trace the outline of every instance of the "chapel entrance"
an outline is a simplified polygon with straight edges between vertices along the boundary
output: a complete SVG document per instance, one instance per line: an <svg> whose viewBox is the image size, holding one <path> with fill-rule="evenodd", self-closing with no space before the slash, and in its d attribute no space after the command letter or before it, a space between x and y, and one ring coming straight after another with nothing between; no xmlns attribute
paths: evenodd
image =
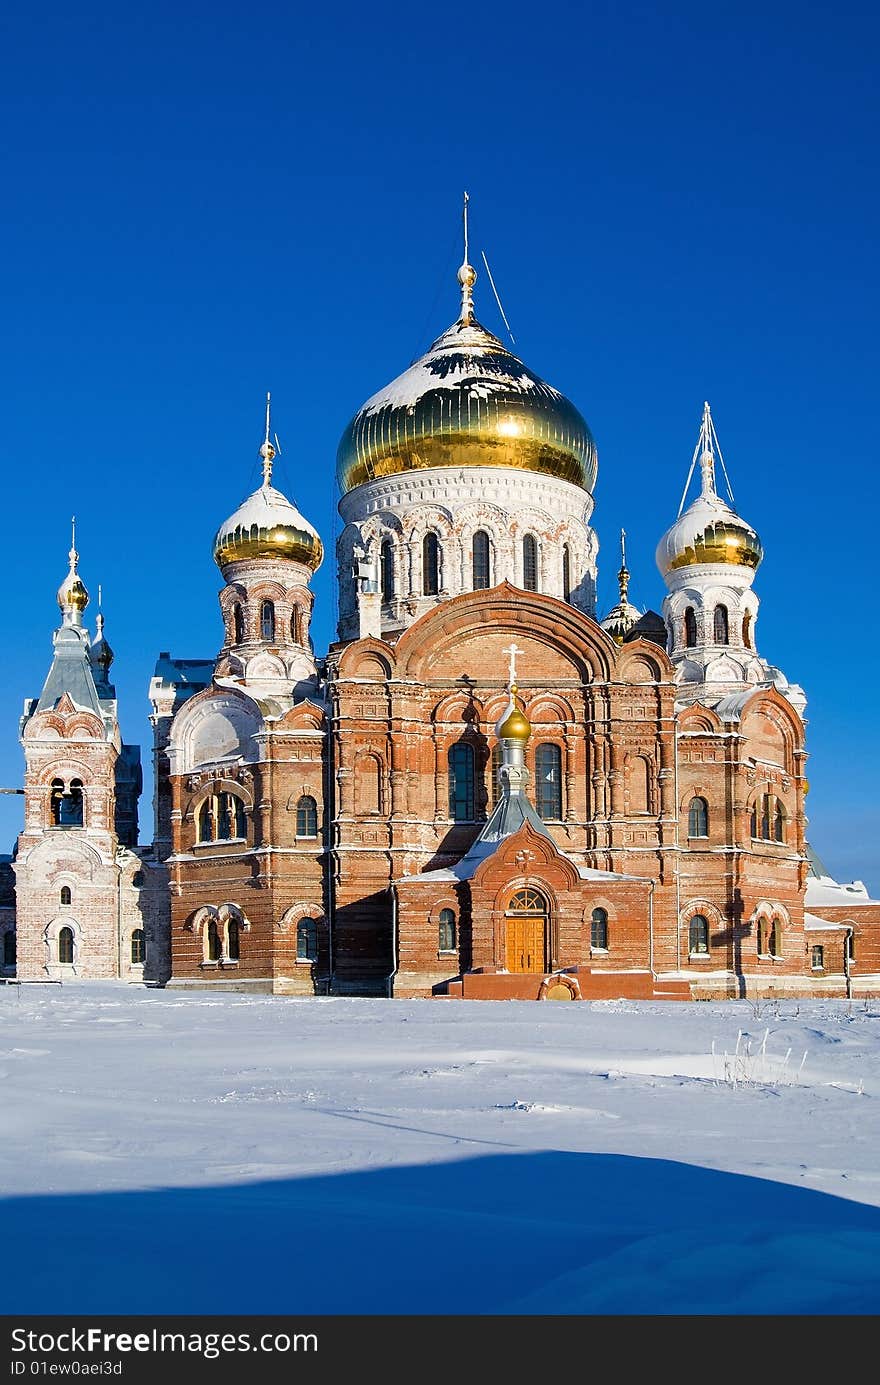
<svg viewBox="0 0 880 1385"><path fill-rule="evenodd" d="M548 915L547 901L539 891L528 887L519 890L512 896L505 912L506 922L506 970L512 973L544 973L546 969L546 946Z"/></svg>

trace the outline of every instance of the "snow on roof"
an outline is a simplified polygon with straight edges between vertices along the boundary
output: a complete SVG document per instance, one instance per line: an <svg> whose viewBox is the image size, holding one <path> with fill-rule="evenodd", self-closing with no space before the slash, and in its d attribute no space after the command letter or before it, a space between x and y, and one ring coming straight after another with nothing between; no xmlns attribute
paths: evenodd
<svg viewBox="0 0 880 1385"><path fill-rule="evenodd" d="M847 931L849 926L845 924L833 922L807 912L804 913L804 931Z"/></svg>
<svg viewBox="0 0 880 1385"><path fill-rule="evenodd" d="M863 907L880 903L869 896L866 886L860 881L855 881L844 884L839 883L829 876L818 876L808 875L804 902L807 907L813 906Z"/></svg>

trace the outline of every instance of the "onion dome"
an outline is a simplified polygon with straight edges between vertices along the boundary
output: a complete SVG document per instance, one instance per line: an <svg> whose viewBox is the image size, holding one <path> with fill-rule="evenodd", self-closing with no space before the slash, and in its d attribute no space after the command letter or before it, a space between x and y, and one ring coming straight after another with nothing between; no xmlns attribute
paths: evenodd
<svg viewBox="0 0 880 1385"><path fill-rule="evenodd" d="M618 572L619 601L599 624L617 644L622 644L625 637L643 614L628 599L627 593L630 574L626 566L625 555L625 530L621 529L621 567Z"/></svg>
<svg viewBox="0 0 880 1385"><path fill-rule="evenodd" d="M69 570L57 593L57 601L65 619L65 623L81 624L82 615L89 602L89 594L77 572L78 556L75 546L75 518L72 522L72 545L69 551Z"/></svg>
<svg viewBox="0 0 880 1385"><path fill-rule="evenodd" d="M450 467L499 466L553 476L592 492L597 472L596 446L586 422L571 401L536 375L473 317L472 291L477 273L467 261L467 233L465 228L465 260L457 273L462 295L461 317L413 365L364 403L345 430L337 451L337 480L343 494L365 482L410 471Z"/></svg>
<svg viewBox="0 0 880 1385"><path fill-rule="evenodd" d="M272 463L277 451L268 438L268 399L267 395L267 436L259 451L263 461L263 482L218 529L214 542L214 558L224 575L228 565L239 561L259 559L283 559L301 563L315 572L323 560L323 545L317 532L287 497L271 485Z"/></svg>
<svg viewBox="0 0 880 1385"><path fill-rule="evenodd" d="M97 631L96 637L90 646L89 657L93 666L101 671L102 681L107 682L110 668L114 658L114 653L104 635L104 616L99 612L96 619Z"/></svg>
<svg viewBox="0 0 880 1385"><path fill-rule="evenodd" d="M516 697L518 690L516 683L511 683L510 688L510 701L496 724L495 733L499 740L512 740L521 742L523 746L527 743L531 733L531 724L524 712L517 706Z"/></svg>
<svg viewBox="0 0 880 1385"><path fill-rule="evenodd" d="M763 550L758 534L717 494L714 467L716 450L723 466L709 407L706 402L694 463L699 453L702 479L701 493L680 516L659 542L656 553L657 564L664 577L676 570L698 564L726 565L756 570L762 560Z"/></svg>

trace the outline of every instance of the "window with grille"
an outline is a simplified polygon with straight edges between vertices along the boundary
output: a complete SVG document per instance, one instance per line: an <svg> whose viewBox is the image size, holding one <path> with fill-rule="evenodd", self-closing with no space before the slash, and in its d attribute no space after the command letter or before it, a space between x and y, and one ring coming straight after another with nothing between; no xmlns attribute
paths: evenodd
<svg viewBox="0 0 880 1385"><path fill-rule="evenodd" d="M446 908L440 911L439 920L439 951L454 951L456 946L456 923L455 914L452 909Z"/></svg>
<svg viewBox="0 0 880 1385"><path fill-rule="evenodd" d="M58 954L59 962L63 964L72 964L74 959L74 936L73 931L70 927L66 926L60 930L58 937Z"/></svg>
<svg viewBox="0 0 880 1385"><path fill-rule="evenodd" d="M317 836L317 806L316 801L311 795L302 795L298 801L296 813L296 833L298 837L304 837L313 838Z"/></svg>
<svg viewBox="0 0 880 1385"><path fill-rule="evenodd" d="M394 577L394 557L393 544L390 539L384 539L381 545L380 556L381 593L383 602L388 602L393 599L395 590Z"/></svg>
<svg viewBox="0 0 880 1385"><path fill-rule="evenodd" d="M729 644L729 626L728 611L726 605L719 605L715 608L714 615L714 640L716 644L725 645Z"/></svg>
<svg viewBox="0 0 880 1385"><path fill-rule="evenodd" d="M688 817L688 837L693 838L703 838L708 836L708 804L704 798L697 796L690 801Z"/></svg>
<svg viewBox="0 0 880 1385"><path fill-rule="evenodd" d="M608 950L608 918L607 911L603 908L598 907L592 910L591 919L591 950L604 951Z"/></svg>
<svg viewBox="0 0 880 1385"><path fill-rule="evenodd" d="M538 591L538 552L537 541L533 535L527 535L523 537L522 549L523 571L523 586L526 590L534 592Z"/></svg>
<svg viewBox="0 0 880 1385"><path fill-rule="evenodd" d="M473 821L475 817L474 774L474 751L471 745L459 743L450 748L448 755L449 795L449 816L456 821Z"/></svg>
<svg viewBox="0 0 880 1385"><path fill-rule="evenodd" d="M61 888L60 895L60 905L70 905L72 901L72 895L71 888L65 885Z"/></svg>
<svg viewBox="0 0 880 1385"><path fill-rule="evenodd" d="M145 933L143 929L134 929L131 935L130 950L130 958L133 965L144 964L146 953L145 940Z"/></svg>
<svg viewBox="0 0 880 1385"><path fill-rule="evenodd" d="M536 797L536 806L539 816L545 820L560 820L562 816L561 749L558 745L551 743L543 743L537 746L535 757Z"/></svg>
<svg viewBox="0 0 880 1385"><path fill-rule="evenodd" d="M689 928L689 951L692 955L707 954L709 950L709 927L707 918L699 913L691 918Z"/></svg>
<svg viewBox="0 0 880 1385"><path fill-rule="evenodd" d="M474 590L488 589L490 585L490 544L488 534L484 531L478 531L473 535L472 546L472 574Z"/></svg>
<svg viewBox="0 0 880 1385"><path fill-rule="evenodd" d="M261 638L265 641L272 642L275 638L275 611L274 602L265 599L261 604L260 613L260 620Z"/></svg>
<svg viewBox="0 0 880 1385"><path fill-rule="evenodd" d="M571 596L571 567L570 550L567 544L563 547L562 560L563 598L567 603Z"/></svg>
<svg viewBox="0 0 880 1385"><path fill-rule="evenodd" d="M503 760L502 746L498 743L492 748L490 763L490 772L489 799L492 809L496 806L501 796L501 786L500 771Z"/></svg>

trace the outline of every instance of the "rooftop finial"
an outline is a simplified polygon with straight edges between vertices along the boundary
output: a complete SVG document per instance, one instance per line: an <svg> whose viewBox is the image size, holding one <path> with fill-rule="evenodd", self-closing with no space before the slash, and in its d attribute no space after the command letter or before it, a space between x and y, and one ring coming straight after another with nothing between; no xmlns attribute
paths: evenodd
<svg viewBox="0 0 880 1385"><path fill-rule="evenodd" d="M515 691L517 687L516 680L516 656L524 652L516 646L515 641L508 647L500 652L509 655L509 676L508 685L511 691Z"/></svg>
<svg viewBox="0 0 880 1385"><path fill-rule="evenodd" d="M620 534L621 556L621 567L619 570L618 575L621 609L627 604L627 594L630 575L626 565L625 544L626 530L621 528Z"/></svg>
<svg viewBox="0 0 880 1385"><path fill-rule="evenodd" d="M72 573L76 573L78 560L78 554L76 550L76 540L75 536L76 526L75 514L71 519L72 535L71 548L69 552L69 556Z"/></svg>
<svg viewBox="0 0 880 1385"><path fill-rule="evenodd" d="M273 458L276 454L276 449L270 441L270 418L271 396L267 391L266 402L266 420L265 439L259 451L263 461L263 486L268 488L271 484Z"/></svg>
<svg viewBox="0 0 880 1385"><path fill-rule="evenodd" d="M461 311L459 321L463 325L469 325L474 321L473 300L472 290L477 278L476 270L470 264L468 259L469 249L468 212L469 194L465 191L463 197L463 233L464 255L462 264L459 269L457 277L461 287L462 295Z"/></svg>
<svg viewBox="0 0 880 1385"><path fill-rule="evenodd" d="M715 479L713 441L714 431L709 403L705 400L701 425L700 436L698 445L699 449L702 480L702 495L717 496Z"/></svg>

